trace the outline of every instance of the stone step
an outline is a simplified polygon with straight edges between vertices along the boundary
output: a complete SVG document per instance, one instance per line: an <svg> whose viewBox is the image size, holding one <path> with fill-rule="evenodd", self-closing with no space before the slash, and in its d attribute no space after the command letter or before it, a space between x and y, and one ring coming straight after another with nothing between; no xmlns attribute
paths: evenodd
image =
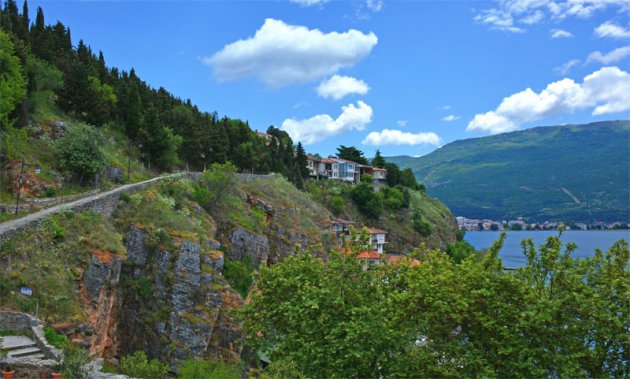
<svg viewBox="0 0 630 379"><path fill-rule="evenodd" d="M40 353L32 355L30 355L19 357L14 357L15 359L26 360L46 360L47 358L45 354L40 352Z"/></svg>
<svg viewBox="0 0 630 379"><path fill-rule="evenodd" d="M0 342L0 347L9 351L32 347L36 346L35 342L31 339L27 337L23 336L3 336L1 344Z"/></svg>
<svg viewBox="0 0 630 379"><path fill-rule="evenodd" d="M42 353L40 349L36 347L27 347L29 348L25 348L17 350L12 350L8 352L8 355L12 357L22 357L34 355Z"/></svg>

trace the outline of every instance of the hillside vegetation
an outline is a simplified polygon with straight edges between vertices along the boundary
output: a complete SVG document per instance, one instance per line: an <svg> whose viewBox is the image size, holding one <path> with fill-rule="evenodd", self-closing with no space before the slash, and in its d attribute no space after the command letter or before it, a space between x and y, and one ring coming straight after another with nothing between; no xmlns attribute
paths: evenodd
<svg viewBox="0 0 630 379"><path fill-rule="evenodd" d="M456 215L472 218L513 219L522 216L531 221L609 222L626 221L630 218L630 173L627 166L630 161L630 121L607 121L581 125L569 125L535 128L492 136L458 141L448 144L425 156L417 158L403 156L386 158L402 167L411 168L416 176L427 188L427 192L446 204Z"/></svg>

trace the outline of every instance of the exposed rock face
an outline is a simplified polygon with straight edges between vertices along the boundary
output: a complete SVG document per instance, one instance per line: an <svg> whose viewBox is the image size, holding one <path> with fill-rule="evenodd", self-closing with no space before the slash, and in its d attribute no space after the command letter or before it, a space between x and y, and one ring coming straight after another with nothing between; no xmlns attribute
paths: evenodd
<svg viewBox="0 0 630 379"><path fill-rule="evenodd" d="M127 355L139 350L145 351L149 357L157 358L170 364L175 371L180 361L194 357L217 356L236 358L240 356L240 336L235 325L228 315L227 308L242 306L241 296L229 290L221 276L224 260L222 253L208 247L219 247L215 241L208 241L202 245L196 242L184 241L172 252L161 249L154 249L147 246L148 234L133 226L126 238L128 257L123 266L121 276L122 303L118 322L121 342L118 355Z"/></svg>
<svg viewBox="0 0 630 379"><path fill-rule="evenodd" d="M94 251L89 265L82 278L80 289L81 302L88 319L88 325L81 324L73 334L81 336L83 344L88 345L92 353L96 353L110 358L116 352L119 342L117 334L117 319L119 300L117 289L123 259L110 253L101 251Z"/></svg>
<svg viewBox="0 0 630 379"><path fill-rule="evenodd" d="M261 265L266 265L269 255L270 250L268 237L264 236L261 236L240 227L232 232L230 239L231 245L229 253L232 260L245 260L248 256L256 269L257 271Z"/></svg>
<svg viewBox="0 0 630 379"><path fill-rule="evenodd" d="M106 168L103 172L103 176L107 179L108 179L117 183L122 183L124 179L124 173L122 168L117 166L111 166Z"/></svg>

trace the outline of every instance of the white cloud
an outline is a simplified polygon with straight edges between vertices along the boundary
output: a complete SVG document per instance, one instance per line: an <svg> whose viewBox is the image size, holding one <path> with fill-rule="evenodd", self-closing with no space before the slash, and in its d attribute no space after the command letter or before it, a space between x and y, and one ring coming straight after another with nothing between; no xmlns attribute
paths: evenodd
<svg viewBox="0 0 630 379"><path fill-rule="evenodd" d="M610 38L630 38L630 29L625 28L614 23L609 21L608 21L596 27L595 32L596 36L603 38L607 37Z"/></svg>
<svg viewBox="0 0 630 379"><path fill-rule="evenodd" d="M447 116L446 116L442 118L442 121L449 122L455 121L459 119L460 119L460 117L452 114Z"/></svg>
<svg viewBox="0 0 630 379"><path fill-rule="evenodd" d="M573 34L567 31L560 29L553 29L551 32L551 38L555 39L560 38L570 38L574 37Z"/></svg>
<svg viewBox="0 0 630 379"><path fill-rule="evenodd" d="M280 128L288 133L294 141L300 141L306 145L313 144L342 133L354 130L360 131L364 129L366 125L370 123L372 119L373 112L371 107L362 101L358 101L356 107L353 103L342 107L342 113L335 119L326 114L320 114L304 120L288 119L284 120Z"/></svg>
<svg viewBox="0 0 630 379"><path fill-rule="evenodd" d="M369 86L363 81L352 77L335 75L329 79L322 82L317 88L317 92L320 97L327 98L331 98L335 100L338 100L350 94L366 94L369 90Z"/></svg>
<svg viewBox="0 0 630 379"><path fill-rule="evenodd" d="M599 51L592 52L587 59L587 63L594 62L592 61L597 61L607 65L608 64L616 62L621 60L629 56L630 56L630 46L626 46L615 49L607 54L604 54Z"/></svg>
<svg viewBox="0 0 630 379"><path fill-rule="evenodd" d="M484 11L476 16L475 16L474 20L480 23L488 25L495 29L517 33L524 32L524 29L515 26L513 16L507 12L496 9L490 9Z"/></svg>
<svg viewBox="0 0 630 379"><path fill-rule="evenodd" d="M405 132L398 130L385 129L379 132L370 132L362 142L362 144L375 146L390 145L417 145L422 144L439 145L441 141L438 135L432 132L413 133Z"/></svg>
<svg viewBox="0 0 630 379"><path fill-rule="evenodd" d="M538 93L529 88L505 98L495 110L476 115L468 124L467 131L475 130L488 132L492 134L516 130L521 124L586 109L592 108L592 115L600 115L626 111L630 110L630 74L616 67L604 67L586 76L581 84L567 78L549 84L545 89Z"/></svg>
<svg viewBox="0 0 630 379"><path fill-rule="evenodd" d="M381 11L384 5L384 4L383 0L367 0L366 2L366 6L373 12L377 12Z"/></svg>
<svg viewBox="0 0 630 379"><path fill-rule="evenodd" d="M580 59L572 59L559 66L555 68L554 67L554 72L558 74L563 76L567 75L570 71L572 67L580 63Z"/></svg>
<svg viewBox="0 0 630 379"><path fill-rule="evenodd" d="M497 0L494 7L482 10L474 17L475 21L489 26L495 29L513 32L523 32L525 26L543 23L546 19L558 21L571 17L586 19L590 17L596 13L611 8L615 8L620 12L630 12L630 4L629 0Z"/></svg>
<svg viewBox="0 0 630 379"><path fill-rule="evenodd" d="M450 110L452 107L449 105L445 105L440 108L443 110Z"/></svg>
<svg viewBox="0 0 630 379"><path fill-rule="evenodd" d="M341 33L336 32L324 33L317 29L309 29L303 26L289 25L280 20L267 19L253 37L237 41L227 45L220 51L211 56L203 59L203 63L213 67L215 77L221 81L228 81L254 77L270 87L276 88L288 85L314 81L335 73L341 68L352 66L369 54L379 40L374 33L365 34L354 29Z"/></svg>
<svg viewBox="0 0 630 379"><path fill-rule="evenodd" d="M536 24L543 20L545 16L545 13L540 10L536 10L536 11L520 19L520 22L525 24L530 25Z"/></svg>
<svg viewBox="0 0 630 379"><path fill-rule="evenodd" d="M399 120L395 122L397 123L396 124L400 127L404 127L408 124L408 120Z"/></svg>
<svg viewBox="0 0 630 379"><path fill-rule="evenodd" d="M322 4L328 2L328 0L288 0L291 2L299 4L305 6L310 6Z"/></svg>

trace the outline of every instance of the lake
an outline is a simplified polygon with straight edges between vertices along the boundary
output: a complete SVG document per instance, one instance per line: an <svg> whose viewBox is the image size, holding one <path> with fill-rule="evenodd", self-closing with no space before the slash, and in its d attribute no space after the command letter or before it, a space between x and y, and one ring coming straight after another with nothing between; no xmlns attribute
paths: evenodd
<svg viewBox="0 0 630 379"><path fill-rule="evenodd" d="M603 251L607 251L610 246L619 239L624 239L630 242L630 231L626 230L619 231L564 231L562 238L563 243L572 242L577 243L577 248L573 253L573 257L585 257L592 256L596 248L600 248ZM522 266L526 263L526 259L522 253L520 244L523 239L532 238L537 247L545 242L546 238L553 235L557 235L558 231L508 231L504 245L499 255L502 259L505 267L518 267ZM490 247L494 241L498 238L501 232L487 231L467 231L464 239L478 250Z"/></svg>

